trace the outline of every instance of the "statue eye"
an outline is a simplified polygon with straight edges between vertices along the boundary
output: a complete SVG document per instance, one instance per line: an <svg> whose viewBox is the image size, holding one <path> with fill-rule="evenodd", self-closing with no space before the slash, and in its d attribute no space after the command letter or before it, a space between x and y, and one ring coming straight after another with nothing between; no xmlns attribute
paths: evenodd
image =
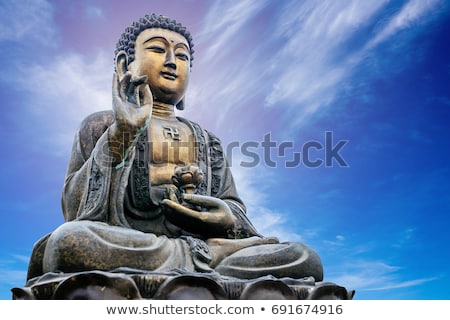
<svg viewBox="0 0 450 320"><path fill-rule="evenodd" d="M146 48L146 49L153 52L160 53L165 53L165 49L164 48L160 46L153 45Z"/></svg>
<svg viewBox="0 0 450 320"><path fill-rule="evenodd" d="M183 53L178 53L177 52L176 57L184 61L189 61L189 56L187 54Z"/></svg>

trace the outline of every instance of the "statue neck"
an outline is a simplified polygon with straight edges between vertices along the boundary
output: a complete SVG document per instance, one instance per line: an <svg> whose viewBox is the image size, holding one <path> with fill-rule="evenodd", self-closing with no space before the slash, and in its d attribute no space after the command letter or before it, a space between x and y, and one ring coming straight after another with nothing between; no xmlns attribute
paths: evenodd
<svg viewBox="0 0 450 320"><path fill-rule="evenodd" d="M172 119L176 117L175 116L174 105L163 103L158 101L154 101L153 104L152 112L152 116L160 118L168 119Z"/></svg>

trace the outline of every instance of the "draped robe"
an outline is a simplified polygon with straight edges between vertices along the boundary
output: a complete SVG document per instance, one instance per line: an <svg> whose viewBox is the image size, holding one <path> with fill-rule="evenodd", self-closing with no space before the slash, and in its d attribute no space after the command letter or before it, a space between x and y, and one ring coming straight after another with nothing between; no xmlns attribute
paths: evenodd
<svg viewBox="0 0 450 320"><path fill-rule="evenodd" d="M218 272L223 275L241 278L254 278L270 274L277 277L291 277L296 278L312 276L318 281L323 279L322 265L316 253L304 244L296 243L279 243L277 239L261 237L246 215L246 209L236 190L232 175L218 138L195 123L182 118L177 119L189 127L195 139L196 164L205 175L195 193L221 199L228 205L236 219L235 225L219 234L211 234L209 230L204 230L199 234L194 234L177 226L166 219L160 201L167 197L167 189L150 184L151 174L148 163L150 141L146 130L137 135L122 166L113 166L113 151L108 140L108 128L114 121L113 111L103 111L91 115L85 119L75 137L62 195L62 205L65 223L35 244L28 272L29 279L47 272L57 271L72 272L96 269L107 270L123 267L152 271L169 271L175 269L183 269L194 272Z"/></svg>

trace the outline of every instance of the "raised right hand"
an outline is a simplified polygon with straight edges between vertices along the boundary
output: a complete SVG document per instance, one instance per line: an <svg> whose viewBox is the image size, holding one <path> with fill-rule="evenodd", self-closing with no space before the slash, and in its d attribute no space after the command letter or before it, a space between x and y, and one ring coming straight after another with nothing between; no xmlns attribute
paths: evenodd
<svg viewBox="0 0 450 320"><path fill-rule="evenodd" d="M153 104L153 99L151 91L147 83L146 85L147 76L134 77L128 70L120 80L118 73L114 73L112 91L113 109L115 116L115 127L122 133L126 132L134 134L140 129L145 126L147 120L151 115Z"/></svg>

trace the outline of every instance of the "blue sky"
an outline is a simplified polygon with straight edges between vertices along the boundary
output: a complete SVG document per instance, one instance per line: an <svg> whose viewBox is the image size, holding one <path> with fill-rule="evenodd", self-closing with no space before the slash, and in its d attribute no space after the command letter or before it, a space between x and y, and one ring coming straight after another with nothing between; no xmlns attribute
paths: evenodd
<svg viewBox="0 0 450 320"><path fill-rule="evenodd" d="M0 226L0 299L11 299L10 288L24 285L28 260L34 242L63 223L60 195L74 134L81 120L92 112L109 109L115 43L124 29L146 13L161 13L176 19L188 27L194 38L195 52L185 111L178 115L194 120L220 137L230 157L238 189L248 208L248 214L258 229L267 236L277 236L284 241L302 241L316 249L324 263L325 279L356 290L355 299L449 299L450 274L449 230L450 196L450 44L450 4L443 0L379 1L114 1L98 0L92 1L0 0L0 91L1 103L0 132L3 150L0 160L2 222ZM338 153L348 166L341 166L335 158L312 169L302 162L290 168L286 166L312 142L317 148L310 148L306 161L326 160L326 132L331 132L328 151L343 141ZM289 146L284 153L277 149L265 150L262 143L268 133L275 144ZM257 159L261 160L249 168L244 165Z"/></svg>

